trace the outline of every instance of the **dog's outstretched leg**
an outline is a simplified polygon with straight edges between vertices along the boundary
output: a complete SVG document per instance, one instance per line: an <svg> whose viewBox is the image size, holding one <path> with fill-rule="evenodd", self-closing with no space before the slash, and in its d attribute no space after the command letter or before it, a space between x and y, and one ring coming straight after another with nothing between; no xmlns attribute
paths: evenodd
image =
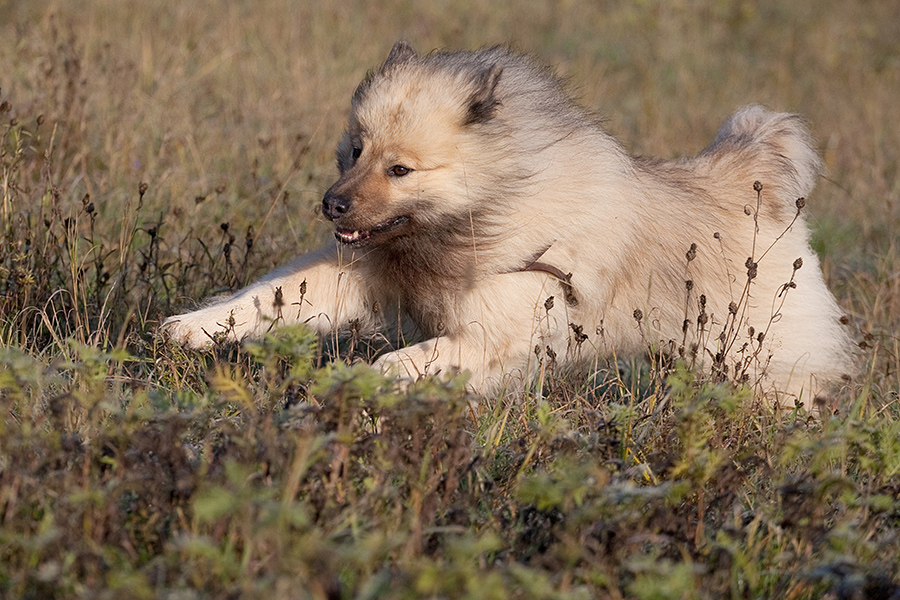
<svg viewBox="0 0 900 600"><path fill-rule="evenodd" d="M368 324L372 319L365 300L366 292L359 280L349 253L342 254L335 245L329 245L271 273L259 281L225 298L193 312L170 317L162 325L163 332L176 342L197 348L210 345L215 341L240 341L246 337L262 335L275 324L306 323L322 335L355 319Z"/></svg>
<svg viewBox="0 0 900 600"><path fill-rule="evenodd" d="M521 378L524 382L533 377L540 368L540 362L548 351L558 353L561 357L570 349L568 324L570 317L559 282L544 272L515 272L496 276L469 294L460 307L461 315L476 315L480 317L454 324L445 336L441 336L385 354L376 361L374 367L403 381L413 381L424 375L462 371L470 371L469 386L477 393L489 393L503 384L505 377ZM536 346L540 350L539 357L534 355Z"/></svg>

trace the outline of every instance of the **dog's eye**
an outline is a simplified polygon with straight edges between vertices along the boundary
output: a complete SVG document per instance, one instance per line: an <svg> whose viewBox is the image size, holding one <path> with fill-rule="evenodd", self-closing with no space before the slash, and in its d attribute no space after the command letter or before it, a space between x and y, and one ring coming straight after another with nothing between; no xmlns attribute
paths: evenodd
<svg viewBox="0 0 900 600"><path fill-rule="evenodd" d="M352 157L354 161L360 157L362 151L361 147L354 146L352 149Z"/></svg>
<svg viewBox="0 0 900 600"><path fill-rule="evenodd" d="M413 170L401 165L395 165L388 169L388 174L395 177L403 177Z"/></svg>

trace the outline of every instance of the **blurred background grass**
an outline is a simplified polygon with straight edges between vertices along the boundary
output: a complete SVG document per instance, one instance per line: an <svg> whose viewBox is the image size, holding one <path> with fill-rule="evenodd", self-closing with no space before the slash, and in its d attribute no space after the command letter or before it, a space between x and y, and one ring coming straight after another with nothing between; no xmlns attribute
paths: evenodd
<svg viewBox="0 0 900 600"><path fill-rule="evenodd" d="M715 0L479 3L465 0L414 2L408 0L309 2L283 0L125 3L109 0L68 2L0 0L0 89L13 108L12 117L44 114L66 156L54 166L54 179L73 202L89 192L103 218L117 219L139 181L149 182L148 207L163 214L166 227L202 234L226 220L239 227L254 225L276 262L327 237L329 229L313 211L334 173L332 151L343 125L350 94L367 69L377 66L397 39L409 39L420 52L438 48L472 48L505 42L559 68L583 103L606 117L608 128L636 153L665 157L696 153L711 139L718 125L738 106L756 101L778 110L797 111L809 119L829 169L811 204L818 250L824 254L831 277L849 278L842 270L873 269L895 241L893 231L900 218L898 172L900 145L900 17L895 0L860 2L732 2ZM276 200L272 216L262 227L274 193L288 191L289 201Z"/></svg>

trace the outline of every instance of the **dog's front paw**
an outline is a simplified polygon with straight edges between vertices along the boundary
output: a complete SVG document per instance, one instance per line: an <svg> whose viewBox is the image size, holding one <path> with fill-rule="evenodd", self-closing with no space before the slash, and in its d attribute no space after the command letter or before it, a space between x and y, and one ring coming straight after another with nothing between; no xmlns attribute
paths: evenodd
<svg viewBox="0 0 900 600"><path fill-rule="evenodd" d="M180 314L167 318L160 327L160 332L169 340L184 346L197 349L205 348L210 346L221 338L223 342L226 337L226 328L216 323L209 324L203 319L198 319L195 313Z"/></svg>
<svg viewBox="0 0 900 600"><path fill-rule="evenodd" d="M403 350L399 350L385 354L378 358L372 365L374 369L398 383L402 389L406 389L413 383L425 375L424 370L420 370L416 365L416 361Z"/></svg>

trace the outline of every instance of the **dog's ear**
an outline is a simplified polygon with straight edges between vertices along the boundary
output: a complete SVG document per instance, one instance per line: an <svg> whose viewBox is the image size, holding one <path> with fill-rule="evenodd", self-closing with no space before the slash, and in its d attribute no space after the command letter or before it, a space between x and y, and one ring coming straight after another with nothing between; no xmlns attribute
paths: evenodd
<svg viewBox="0 0 900 600"><path fill-rule="evenodd" d="M399 65L409 62L417 58L417 54L412 45L402 40L395 43L386 60L381 69L384 75Z"/></svg>
<svg viewBox="0 0 900 600"><path fill-rule="evenodd" d="M479 72L474 81L474 92L469 100L468 111L464 125L488 122L493 117L500 102L496 96L496 88L502 74L503 67L497 63Z"/></svg>

